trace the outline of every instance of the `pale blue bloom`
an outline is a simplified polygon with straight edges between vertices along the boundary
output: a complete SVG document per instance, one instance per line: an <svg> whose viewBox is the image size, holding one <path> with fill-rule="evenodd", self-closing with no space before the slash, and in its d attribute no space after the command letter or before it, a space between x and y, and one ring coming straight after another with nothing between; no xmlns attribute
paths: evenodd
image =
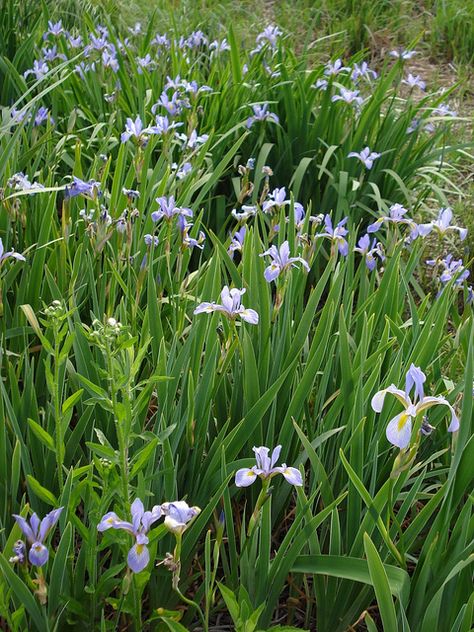
<svg viewBox="0 0 474 632"><path fill-rule="evenodd" d="M400 49L390 51L390 56L403 61L410 60L413 56L417 54L417 52L413 50L405 50L400 48Z"/></svg>
<svg viewBox="0 0 474 632"><path fill-rule="evenodd" d="M49 67L44 61L40 60L35 60L33 63L33 68L26 71L22 74L26 78L31 74L35 75L35 80L40 81L49 71Z"/></svg>
<svg viewBox="0 0 474 632"><path fill-rule="evenodd" d="M40 521L36 513L33 513L29 521L19 515L12 514L21 530L26 537L30 545L29 558L30 563L39 567L43 566L47 563L49 556L49 552L44 542L49 532L56 524L64 507L61 507L50 512Z"/></svg>
<svg viewBox="0 0 474 632"><path fill-rule="evenodd" d="M372 152L369 147L365 147L361 152L350 152L348 155L349 158L352 157L358 158L364 165L367 169L371 169L375 160L381 157L381 154L376 152Z"/></svg>
<svg viewBox="0 0 474 632"><path fill-rule="evenodd" d="M385 223L404 224L410 227L413 238L415 238L418 234L418 226L412 219L405 217L407 211L401 204L397 203L390 206L388 216L383 216L377 219L374 223L370 224L367 228L367 233L373 233L378 231L384 222Z"/></svg>
<svg viewBox="0 0 474 632"><path fill-rule="evenodd" d="M272 193L269 194L269 199L263 202L262 208L263 212L267 213L271 211L275 208L278 210L283 206L290 204L290 199L286 199L286 190L284 186L280 188L275 188Z"/></svg>
<svg viewBox="0 0 474 632"><path fill-rule="evenodd" d="M423 385L427 378L419 367L415 367L412 363L406 377L405 391L400 390L393 384L388 387L377 392L372 399L371 406L375 412L380 413L382 410L386 393L392 394L403 405L404 411L396 416L387 424L386 435L389 442L401 449L407 448L410 444L412 432L412 422L420 413L436 405L444 405L448 407L451 413L451 421L448 428L448 432L456 432L459 428L459 421L451 404L443 396L431 396L425 397ZM409 396L413 386L415 390L413 399Z"/></svg>
<svg viewBox="0 0 474 632"><path fill-rule="evenodd" d="M369 67L366 61L364 61L359 64L355 63L351 75L351 79L355 82L359 80L359 78L363 78L369 81L377 78L377 73Z"/></svg>
<svg viewBox="0 0 474 632"><path fill-rule="evenodd" d="M191 507L184 501L174 501L172 502L166 502L161 505L164 517L165 515L164 524L169 530L176 535L182 535L188 527L190 523L201 511L199 507Z"/></svg>
<svg viewBox="0 0 474 632"><path fill-rule="evenodd" d="M231 214L238 222L243 222L257 214L258 209L256 205L242 205L240 213L235 209L231 210Z"/></svg>
<svg viewBox="0 0 474 632"><path fill-rule="evenodd" d="M408 86L413 89L413 88L417 87L422 91L424 91L426 87L426 83L421 79L419 75L414 76L413 74L409 73L407 76L407 78L402 80L402 83Z"/></svg>
<svg viewBox="0 0 474 632"><path fill-rule="evenodd" d="M151 217L154 222L156 222L162 219L169 221L174 217L181 215L188 217L192 217L193 213L191 209L177 206L173 195L168 198L164 196L161 196L156 199L160 207L159 211L152 212Z"/></svg>
<svg viewBox="0 0 474 632"><path fill-rule="evenodd" d="M326 64L324 72L325 76L334 76L342 72L349 72L350 68L343 65L342 59L338 58L334 61L331 61Z"/></svg>
<svg viewBox="0 0 474 632"><path fill-rule="evenodd" d="M302 486L303 482L301 474L299 470L293 467L289 467L284 463L280 466L275 465L279 458L282 446L278 445L273 450L271 456L269 456L270 449L264 446L258 447L253 447L256 461L256 465L251 468L242 468L237 471L235 475L235 485L238 487L248 487L259 477L262 479L270 479L279 474L283 475L287 482L295 486Z"/></svg>
<svg viewBox="0 0 474 632"><path fill-rule="evenodd" d="M363 100L360 94L359 90L350 90L342 86L339 89L339 94L334 95L331 97L331 101L335 102L339 101L343 101L348 104L352 104L354 103L359 106L363 105Z"/></svg>
<svg viewBox="0 0 474 632"><path fill-rule="evenodd" d="M273 282L282 273L292 267L296 267L296 263L301 263L308 272L310 271L310 267L306 260L301 257L290 257L289 241L285 241L280 247L279 249L274 245L262 254L259 255L262 257L267 256L271 256L271 262L264 272L264 276L267 282Z"/></svg>
<svg viewBox="0 0 474 632"><path fill-rule="evenodd" d="M93 200L97 195L101 195L101 183L92 179L86 182L75 176L73 176L73 182L65 188L65 198L67 199L82 195Z"/></svg>
<svg viewBox="0 0 474 632"><path fill-rule="evenodd" d="M229 288L226 285L221 292L221 304L204 302L196 307L193 314L220 312L228 318L234 320L238 317L251 324L257 325L259 321L258 313L254 310L245 308L241 303L241 297L246 291L245 289Z"/></svg>
<svg viewBox="0 0 474 632"><path fill-rule="evenodd" d="M379 257L382 262L385 258L383 252L382 246L374 237L371 244L370 237L367 233L359 239L358 246L353 249L363 256L367 267L370 271L374 270L377 265L376 257Z"/></svg>
<svg viewBox="0 0 474 632"><path fill-rule="evenodd" d="M147 536L152 524L158 520L162 514L162 507L156 504L151 511L145 511L144 506L141 500L136 498L131 506L131 510L132 522L122 521L115 512L109 512L103 516L97 527L98 532L102 532L111 528L116 529L124 530L133 535L135 539L135 543L129 551L127 558L127 562L129 567L133 572L138 573L145 569L150 560L150 555L147 546L149 540Z"/></svg>
<svg viewBox="0 0 474 632"><path fill-rule="evenodd" d="M439 210L440 211L437 219L425 224L418 224L418 233L423 237L429 234L434 230L442 237L448 232L451 231L458 232L461 240L465 240L468 230L451 224L453 217L453 213L450 207Z"/></svg>
<svg viewBox="0 0 474 632"><path fill-rule="evenodd" d="M315 238L327 238L337 245L340 255L347 256L349 248L347 240L345 238L349 231L345 228L348 218L343 218L334 228L330 215L326 214L324 220L326 231L315 235Z"/></svg>
<svg viewBox="0 0 474 632"><path fill-rule="evenodd" d="M246 226L243 226L240 230L236 231L232 238L231 242L228 248L228 252L231 258L233 258L235 251L242 252L245 237L247 230Z"/></svg>
<svg viewBox="0 0 474 632"><path fill-rule="evenodd" d="M278 124L279 120L278 116L274 113L270 112L268 108L268 104L264 103L266 104L260 105L257 104L252 106L253 111L253 115L248 118L246 123L246 127L249 128L256 122L261 121L266 121L268 120Z"/></svg>

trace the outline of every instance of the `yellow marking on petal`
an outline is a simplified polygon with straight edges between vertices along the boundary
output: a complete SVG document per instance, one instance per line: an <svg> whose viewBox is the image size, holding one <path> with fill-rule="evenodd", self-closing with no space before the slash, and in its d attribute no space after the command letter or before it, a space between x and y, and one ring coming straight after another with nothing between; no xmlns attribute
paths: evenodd
<svg viewBox="0 0 474 632"><path fill-rule="evenodd" d="M143 544L138 544L137 543L136 548L137 555L141 555L143 550L144 546Z"/></svg>
<svg viewBox="0 0 474 632"><path fill-rule="evenodd" d="M255 476L255 473L251 471L249 471L248 473L247 471L247 476L251 477Z"/></svg>
<svg viewBox="0 0 474 632"><path fill-rule="evenodd" d="M401 431L407 422L407 421L409 417L410 416L405 413L402 413L400 416L398 423L398 430Z"/></svg>

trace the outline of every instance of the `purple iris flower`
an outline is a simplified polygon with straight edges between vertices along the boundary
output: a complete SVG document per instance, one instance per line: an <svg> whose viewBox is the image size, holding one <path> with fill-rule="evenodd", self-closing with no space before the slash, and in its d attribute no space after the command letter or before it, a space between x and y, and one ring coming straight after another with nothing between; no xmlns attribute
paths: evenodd
<svg viewBox="0 0 474 632"><path fill-rule="evenodd" d="M170 98L165 91L161 94L157 103L153 105L151 111L155 115L159 107L163 107L167 111L169 115L174 116L178 115L182 110L182 106L183 104L179 96L178 92L174 92Z"/></svg>
<svg viewBox="0 0 474 632"><path fill-rule="evenodd" d="M55 45L50 48L46 48L48 47L42 49L43 59L46 62L51 62L57 59L59 59L66 60L67 58L63 53L59 53L56 45Z"/></svg>
<svg viewBox="0 0 474 632"><path fill-rule="evenodd" d="M137 69L139 74L143 74L143 70L145 69L149 70L153 70L155 66L155 63L151 57L149 53L148 53L143 57L138 57L137 60Z"/></svg>
<svg viewBox="0 0 474 632"><path fill-rule="evenodd" d="M25 71L23 75L25 78L31 74L35 75L36 80L39 81L49 72L49 68L47 64L42 60L35 60L33 64L33 68Z"/></svg>
<svg viewBox="0 0 474 632"><path fill-rule="evenodd" d="M231 258L233 258L235 251L242 252L245 237L247 230L246 226L242 226L240 230L236 231L236 232L232 238L231 242L228 249L228 252Z"/></svg>
<svg viewBox="0 0 474 632"><path fill-rule="evenodd" d="M263 479L270 479L281 473L289 483L295 486L302 486L303 482L301 474L298 469L283 464L280 466L275 466L279 458L282 446L278 445L273 450L271 456L269 456L270 449L264 446L258 447L253 447L256 461L256 465L251 468L243 468L238 470L235 475L235 485L238 487L248 487L259 477Z"/></svg>
<svg viewBox="0 0 474 632"><path fill-rule="evenodd" d="M444 236L449 231L453 231L458 232L461 240L465 240L468 230L451 224L453 217L453 213L450 207L441 209L437 219L425 224L418 225L418 233L423 237L435 230L440 236Z"/></svg>
<svg viewBox="0 0 474 632"><path fill-rule="evenodd" d="M155 134L160 135L166 134L169 131L183 125L183 122L170 122L167 116L156 115L156 124L150 128Z"/></svg>
<svg viewBox="0 0 474 632"><path fill-rule="evenodd" d="M110 68L113 72L117 73L119 69L119 63L115 53L107 49L102 52L102 64L105 69Z"/></svg>
<svg viewBox="0 0 474 632"><path fill-rule="evenodd" d="M367 169L371 169L375 160L381 157L381 154L376 152L372 152L369 147L365 147L361 152L350 152L347 157L351 157L358 158L362 162Z"/></svg>
<svg viewBox="0 0 474 632"><path fill-rule="evenodd" d="M222 52L231 50L231 48L226 38L220 41L216 40L215 40L209 43L209 50L211 50L211 56L222 53Z"/></svg>
<svg viewBox="0 0 474 632"><path fill-rule="evenodd" d="M354 103L359 106L363 104L363 100L360 94L359 90L351 90L344 88L346 87L341 86L339 90L340 94L338 95L334 95L331 97L331 101L335 102L339 101L343 101L348 104Z"/></svg>
<svg viewBox="0 0 474 632"><path fill-rule="evenodd" d="M377 77L377 73L369 67L366 61L364 61L360 64L355 63L352 71L351 76L352 81L356 82L359 78L363 78L369 81L371 78L376 79Z"/></svg>
<svg viewBox="0 0 474 632"><path fill-rule="evenodd" d="M20 261L26 261L25 257L19 253L15 252L13 249L10 251L5 252L2 239L0 237L0 267L6 259L10 258L10 257Z"/></svg>
<svg viewBox="0 0 474 632"><path fill-rule="evenodd" d="M405 224L405 225L409 226L412 232L413 238L418 235L418 227L412 219L405 217L407 211L401 204L397 203L390 206L388 216L383 216L378 219L367 227L367 232L372 233L377 232L383 223Z"/></svg>
<svg viewBox="0 0 474 632"><path fill-rule="evenodd" d="M326 214L324 220L326 231L315 235L315 238L327 238L337 245L339 252L342 256L347 256L349 248L347 240L345 238L349 231L345 228L348 218L343 218L334 228L330 215Z"/></svg>
<svg viewBox="0 0 474 632"><path fill-rule="evenodd" d="M462 285L465 280L469 277L469 270L465 269L462 259L457 260L453 259L453 255L449 254L444 258L439 261L431 260L426 261L427 265L434 266L439 263L443 267L443 271L439 279L442 284L445 284L449 282L453 279L455 279L454 285L458 286Z"/></svg>
<svg viewBox="0 0 474 632"><path fill-rule="evenodd" d="M426 83L421 79L419 75L414 76L412 73L407 74L407 78L402 80L402 83L408 86L413 89L413 88L417 87L422 91L424 91L426 87Z"/></svg>
<svg viewBox="0 0 474 632"><path fill-rule="evenodd" d="M280 207L290 204L290 200L286 198L286 190L284 186L280 188L275 188L272 193L269 194L269 199L263 202L262 209L265 213L272 211L275 207L278 211Z"/></svg>
<svg viewBox="0 0 474 632"><path fill-rule="evenodd" d="M181 180L183 179L192 172L192 164L188 161L179 166L178 163L172 163L171 167L173 171L175 171L177 180Z"/></svg>
<svg viewBox="0 0 474 632"><path fill-rule="evenodd" d="M205 143L209 139L209 135L205 134L199 136L195 128L188 137L186 134L177 134L177 138L183 141L183 147L185 148L194 149L200 146Z"/></svg>
<svg viewBox="0 0 474 632"><path fill-rule="evenodd" d="M329 84L327 79L319 78L311 87L317 90L325 90L327 89Z"/></svg>
<svg viewBox="0 0 474 632"><path fill-rule="evenodd" d="M257 44L261 43L265 44L269 44L271 48L275 48L277 45L278 39L283 33L278 26L268 25L264 30L257 35L256 40Z"/></svg>
<svg viewBox="0 0 474 632"><path fill-rule="evenodd" d="M166 502L162 504L162 511L165 516L164 523L167 528L173 533L177 535L181 535L188 528L189 524L201 511L199 507L191 507L184 501L175 501L171 502Z"/></svg>
<svg viewBox="0 0 474 632"><path fill-rule="evenodd" d="M162 507L156 504L151 511L145 511L144 506L141 500L136 498L131 506L131 510L132 522L122 521L115 512L109 512L103 516L97 527L98 532L102 532L111 528L124 530L133 535L135 539L135 543L129 551L127 558L127 562L129 567L134 573L138 573L146 568L150 560L150 555L147 546L149 540L147 536L152 524L158 520L162 514Z"/></svg>
<svg viewBox="0 0 474 632"><path fill-rule="evenodd" d="M154 128L150 127L145 128L141 119L138 114L134 120L127 117L126 121L125 130L121 135L121 142L124 143L128 141L132 137L136 139L138 143L146 142L148 135L155 133Z"/></svg>
<svg viewBox="0 0 474 632"><path fill-rule="evenodd" d="M47 31L43 34L43 40L47 39L48 35L54 35L52 36L57 37L60 35L65 32L63 26L62 27L62 22L60 19L58 22L54 23L50 20L48 20L48 27Z"/></svg>
<svg viewBox="0 0 474 632"><path fill-rule="evenodd" d="M433 114L436 116L445 116L454 118L457 117L458 113L454 110L450 108L447 104L442 104L433 110Z"/></svg>
<svg viewBox="0 0 474 632"><path fill-rule="evenodd" d="M386 394L392 394L403 405L404 411L396 416L387 424L386 433L388 441L401 449L407 448L410 444L412 431L412 423L418 414L436 405L444 405L448 407L451 413L451 421L448 427L448 432L456 432L459 428L459 421L451 404L443 396L424 396L424 384L426 377L419 367L412 364L406 376L405 391L400 390L393 384L387 388L377 392L372 399L371 406L375 412L380 413L382 410ZM410 395L410 391L414 388L413 399Z"/></svg>
<svg viewBox="0 0 474 632"><path fill-rule="evenodd" d="M150 247L152 245L157 246L159 242L159 238L150 234L145 234L144 237L144 241L146 245Z"/></svg>
<svg viewBox="0 0 474 632"><path fill-rule="evenodd" d="M409 50L399 49L398 50L394 50L390 51L390 56L404 61L409 60L415 55L417 54L417 52L413 50Z"/></svg>
<svg viewBox="0 0 474 632"><path fill-rule="evenodd" d="M25 562L26 554L26 548L24 542L21 540L17 540L14 544L12 548L14 555L8 559L11 564L17 563L22 564Z"/></svg>
<svg viewBox="0 0 474 632"><path fill-rule="evenodd" d="M54 124L54 119L50 116L49 111L46 107L42 106L41 106L36 113L34 119L34 125L35 127L39 126L45 122L49 119L52 124Z"/></svg>
<svg viewBox="0 0 474 632"><path fill-rule="evenodd" d="M241 303L241 298L246 291L245 289L230 288L226 285L221 292L221 304L204 302L197 306L194 311L194 314L220 312L232 321L239 317L250 324L258 325L259 320L259 315L255 310L245 308Z"/></svg>
<svg viewBox="0 0 474 632"><path fill-rule="evenodd" d="M326 64L324 74L327 76L331 76L336 75L342 72L349 72L350 68L344 66L342 60L339 58L333 62L331 61Z"/></svg>
<svg viewBox="0 0 474 632"><path fill-rule="evenodd" d="M385 258L383 254L382 246L374 237L371 244L370 237L367 233L359 239L358 246L354 248L354 251L360 253L364 257L367 268L371 271L375 269L377 264L376 257L377 256L383 261Z"/></svg>
<svg viewBox="0 0 474 632"><path fill-rule="evenodd" d="M273 113L268 110L268 104L266 103L262 105L257 104L252 106L253 111L253 115L248 118L246 123L246 127L249 128L257 121L266 121L268 120L279 124L279 119L277 115Z"/></svg>
<svg viewBox="0 0 474 632"><path fill-rule="evenodd" d="M76 49L82 47L83 45L83 40L81 35L73 36L72 34L68 34L67 38L70 48Z"/></svg>
<svg viewBox="0 0 474 632"><path fill-rule="evenodd" d="M122 193L127 197L130 202L136 201L140 196L140 195L139 191L131 189L128 189L124 187L122 189Z"/></svg>
<svg viewBox="0 0 474 632"><path fill-rule="evenodd" d="M194 224L187 222L184 216L180 214L177 218L177 223L181 234L182 246L184 248L192 248L196 247L202 250L204 247L205 235L203 231L200 231L197 239L190 237L189 232Z"/></svg>
<svg viewBox="0 0 474 632"><path fill-rule="evenodd" d="M161 208L157 211L154 211L151 215L152 220L156 222L164 218L168 221L171 221L173 217L181 215L187 217L192 217L193 213L191 209L187 208L177 207L176 205L174 196L166 197L162 196L155 199Z"/></svg>
<svg viewBox="0 0 474 632"><path fill-rule="evenodd" d="M56 524L64 507L61 507L50 512L40 521L36 513L33 513L28 523L26 519L19 515L12 514L21 530L26 537L31 547L28 555L30 563L39 567L43 566L47 563L49 556L48 548L44 545L44 541L49 532Z"/></svg>
<svg viewBox="0 0 474 632"><path fill-rule="evenodd" d="M70 185L66 186L65 193L65 199L68 199L82 195L93 200L96 196L101 194L101 183L92 179L86 182L75 176L73 176L73 181Z"/></svg>
<svg viewBox="0 0 474 632"><path fill-rule="evenodd" d="M279 249L273 245L266 251L259 255L262 257L267 256L271 256L271 262L264 272L264 276L267 282L272 282L282 273L291 267L296 267L296 263L301 263L308 272L310 271L310 267L306 260L301 257L290 257L289 241L285 241L280 247Z"/></svg>

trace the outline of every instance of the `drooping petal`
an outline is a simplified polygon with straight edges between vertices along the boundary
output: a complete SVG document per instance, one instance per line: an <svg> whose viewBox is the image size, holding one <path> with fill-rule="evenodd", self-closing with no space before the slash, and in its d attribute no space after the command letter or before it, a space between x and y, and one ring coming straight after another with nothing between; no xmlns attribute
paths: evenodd
<svg viewBox="0 0 474 632"><path fill-rule="evenodd" d="M386 430L386 436L389 442L401 449L406 448L410 443L412 428L412 420L411 416L406 414L406 412L402 412L391 420L388 424Z"/></svg>
<svg viewBox="0 0 474 632"><path fill-rule="evenodd" d="M293 467L289 467L282 463L282 466L274 469L283 475L287 482L295 486L303 486L303 480L301 474L299 470Z"/></svg>
<svg viewBox="0 0 474 632"><path fill-rule="evenodd" d="M447 431L452 432L456 432L459 428L459 420L455 413L454 409L448 401L444 397L440 396L432 396L428 397L425 397L422 401L417 404L416 409L417 413L422 412L436 405L444 405L448 407L451 413L451 421Z"/></svg>
<svg viewBox="0 0 474 632"><path fill-rule="evenodd" d="M238 487L247 487L251 485L256 480L257 476L253 469L245 468L237 470L235 477L235 485Z"/></svg>
<svg viewBox="0 0 474 632"><path fill-rule="evenodd" d="M49 552L47 548L40 542L34 542L31 547L29 553L29 560L31 564L40 567L46 564L48 560L49 556Z"/></svg>
<svg viewBox="0 0 474 632"><path fill-rule="evenodd" d="M424 237L431 233L433 229L433 225L432 223L429 223L425 224L419 224L418 227L418 234L423 237Z"/></svg>
<svg viewBox="0 0 474 632"><path fill-rule="evenodd" d="M247 308L239 312L241 318L245 321L251 324L257 325L259 321L259 316L257 312L255 310Z"/></svg>
<svg viewBox="0 0 474 632"><path fill-rule="evenodd" d="M145 569L148 564L150 560L150 556L148 548L145 544L140 544L136 543L129 551L127 558L127 562L129 567L134 573L138 573Z"/></svg>
<svg viewBox="0 0 474 632"><path fill-rule="evenodd" d="M193 313L195 314L206 313L211 313L215 311L217 307L216 303L202 302L204 303L202 303L196 307Z"/></svg>
<svg viewBox="0 0 474 632"><path fill-rule="evenodd" d="M279 264L275 262L273 262L265 269L264 274L264 276L265 280L269 283L275 280L279 275L281 271L281 268Z"/></svg>
<svg viewBox="0 0 474 632"><path fill-rule="evenodd" d="M405 408L412 404L403 391L397 388L393 384L386 388L378 392L372 397L371 403L372 409L379 414L382 410L386 394L388 393L392 394L402 403Z"/></svg>

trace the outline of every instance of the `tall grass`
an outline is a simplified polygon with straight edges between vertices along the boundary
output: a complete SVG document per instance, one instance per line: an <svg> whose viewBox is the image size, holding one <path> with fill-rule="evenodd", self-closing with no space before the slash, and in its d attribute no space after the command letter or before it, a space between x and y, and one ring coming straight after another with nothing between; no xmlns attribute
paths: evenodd
<svg viewBox="0 0 474 632"><path fill-rule="evenodd" d="M295 55L282 36L252 54L229 27L226 48L217 54L209 44L179 46L179 37L191 36L176 24L168 46L151 43L159 26L151 22L137 35L108 24L107 49L117 61L116 71L104 64L101 50L84 59L83 48L71 49L64 34L49 39L67 59L57 58L40 81L21 75L40 54L48 13L33 30L26 69L13 56L2 92L3 116L0 132L0 172L3 188L0 234L6 252L24 253L25 262L9 257L1 263L0 532L0 615L7 630L217 629L223 623L233 630L344 630L351 626L388 630L469 630L473 620L472 571L474 536L471 499L473 446L473 320L467 285L454 279L431 292L437 272L426 266L426 241L410 238L406 225L384 224L379 233L378 268L371 271L354 247L369 224L400 202L416 220L429 221L425 205L444 204L451 183L446 168L457 149L447 145L451 120L436 111L450 94L406 95L404 62L388 60L379 77L354 81L349 71L331 75L329 67ZM445 405L429 409L427 421L436 429L427 436L419 433L423 415L417 415L409 447L399 450L386 440L386 424L401 408L388 398L380 415L370 406L374 393L393 384L404 390L406 373L413 363L426 373L425 394L444 396L460 417L460 430L448 434ZM112 511L127 522L136 497L148 508L179 499L201 509L182 534L170 528L170 520L153 523L148 533L150 562L134 574L126 559L135 537L120 529L103 529L102 517ZM189 103L170 120L183 124L169 133L121 141L127 119L139 115L146 126L157 124L152 109L168 80L178 76L211 89L187 95ZM255 465L252 446L282 446L282 461L299 469L305 484L294 488L281 475L244 489L235 486L235 471ZM14 515L44 514L64 507L47 545L50 560L43 566L32 565L14 542L24 536ZM241 301L260 315L257 326L218 312L194 314L197 304L217 301L224 285L246 290ZM269 246L285 244L301 261L270 283L264 277ZM175 197L175 207L193 210L192 227L152 217L161 196ZM323 234L320 215L326 212L335 223L348 216L347 257ZM254 205L241 251L230 256L229 247L238 225L231 210ZM347 154L367 147L381 154L370 169ZM255 105L264 103L278 119L247 123ZM361 107L331 99L344 89L360 89ZM71 196L71 176L96 183L85 195ZM87 13L77 25L85 44L98 25ZM445 255L457 236L438 239L435 254ZM286 187L284 202L267 206L276 187ZM50 112L40 126L33 120L42 105ZM352 71L362 55L343 62ZM304 206L304 220L298 221L296 202ZM154 64L138 69L148 52ZM203 138L190 147L192 131ZM73 70L84 61L95 69ZM12 107L27 113L20 122Z"/></svg>

